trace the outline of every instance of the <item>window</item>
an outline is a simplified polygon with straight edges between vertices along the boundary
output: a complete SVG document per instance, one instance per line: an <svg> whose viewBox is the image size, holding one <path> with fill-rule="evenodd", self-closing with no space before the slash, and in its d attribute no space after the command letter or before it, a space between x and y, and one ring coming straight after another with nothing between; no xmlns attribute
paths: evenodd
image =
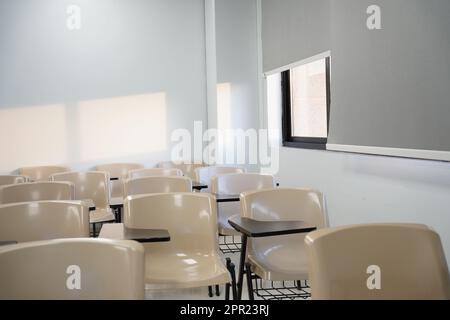
<svg viewBox="0 0 450 320"><path fill-rule="evenodd" d="M330 99L330 79L329 75L330 65L330 58L327 57L293 68L282 73L282 85L283 133L283 146L313 149L325 149L328 136Z"/></svg>

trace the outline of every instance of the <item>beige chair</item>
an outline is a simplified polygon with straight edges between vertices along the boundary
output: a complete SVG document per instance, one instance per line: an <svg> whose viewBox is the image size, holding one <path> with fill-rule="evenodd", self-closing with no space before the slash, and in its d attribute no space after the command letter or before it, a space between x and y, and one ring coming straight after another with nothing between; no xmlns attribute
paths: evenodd
<svg viewBox="0 0 450 320"><path fill-rule="evenodd" d="M437 299L450 299L450 285L449 272L439 235L425 225L405 224L373 224L369 225L348 226L329 229L325 229L310 233L305 240L309 258L310 280L313 299L355 299L360 300L375 299L414 300Z"/></svg>
<svg viewBox="0 0 450 320"><path fill-rule="evenodd" d="M169 176L183 176L183 172L179 169L171 168L173 169L157 168L150 168L148 169L141 169L129 171L128 175L128 179L140 178L145 177L150 177Z"/></svg>
<svg viewBox="0 0 450 320"><path fill-rule="evenodd" d="M244 173L246 169L235 167L209 166L211 167L203 167L195 169L195 181L207 184L208 185L208 189L204 189L203 192L211 192L211 181L212 177L219 175L225 174L240 173Z"/></svg>
<svg viewBox="0 0 450 320"><path fill-rule="evenodd" d="M50 180L50 176L53 174L59 173L66 172L70 171L70 169L66 167L60 166L37 166L35 167L27 167L19 168L19 174L28 177L31 181L35 181L37 182L42 181L46 181Z"/></svg>
<svg viewBox="0 0 450 320"><path fill-rule="evenodd" d="M67 182L33 182L31 183L24 183L4 186L0 187L0 204L37 201L54 200L74 200L75 193L74 184Z"/></svg>
<svg viewBox="0 0 450 320"><path fill-rule="evenodd" d="M208 166L205 164L199 163L201 164L195 163L184 163L166 162L162 162L158 164L158 167L167 169L172 168L178 169L182 171L184 176L185 176L193 180L195 180L195 170L198 168L204 167Z"/></svg>
<svg viewBox="0 0 450 320"><path fill-rule="evenodd" d="M44 300L53 299L75 300L94 299L144 299L144 248L139 243L132 241L120 241L93 239L61 239L20 244L0 247L0 300L19 299L23 300L32 299Z"/></svg>
<svg viewBox="0 0 450 320"><path fill-rule="evenodd" d="M13 184L23 183L28 182L28 181L27 177L23 176L15 175L0 175L0 186L8 185Z"/></svg>
<svg viewBox="0 0 450 320"><path fill-rule="evenodd" d="M212 177L211 182L211 191L213 194L230 195L238 195L243 192L248 191L254 191L264 189L275 188L273 176L249 173L239 173L237 174L225 174ZM228 220L231 216L240 214L240 204L236 201L231 203L222 203L218 205L219 225L219 232L221 235L230 236L241 235L236 230L229 225Z"/></svg>
<svg viewBox="0 0 450 320"><path fill-rule="evenodd" d="M23 242L65 238L76 238L89 237L89 208L79 201L43 201L39 202L15 203L14 204L0 205L0 241L10 241Z"/></svg>
<svg viewBox="0 0 450 320"><path fill-rule="evenodd" d="M211 195L195 193L177 193L130 196L125 200L124 211L124 222L126 227L141 229L159 229L168 230L171 238L170 242L162 243L145 244L146 256L146 264L145 281L152 289L183 288L200 287L231 283L231 277L218 252L217 223L216 217L215 200Z"/></svg>
<svg viewBox="0 0 450 320"><path fill-rule="evenodd" d="M277 188L241 193L241 216L262 221L302 221L319 229L326 227L327 223L323 195L318 191L307 189L283 188ZM308 279L308 263L304 243L305 233L261 238L249 238L247 245L247 267L261 279L271 281L300 281Z"/></svg>
<svg viewBox="0 0 450 320"><path fill-rule="evenodd" d="M120 180L111 181L110 188L111 189L110 194L111 200L115 202L119 202L123 199L124 195L123 190L123 182L127 179L129 171L134 170L143 169L144 167L143 165L134 163L116 163L112 164L97 165L95 170L99 171L108 172L111 178L117 178Z"/></svg>
<svg viewBox="0 0 450 320"><path fill-rule="evenodd" d="M192 182L189 178L183 177L178 177L172 176L170 177L147 177L141 178L129 179L125 181L124 190L125 196L144 194L161 193L192 192Z"/></svg>
<svg viewBox="0 0 450 320"><path fill-rule="evenodd" d="M115 217L109 205L110 201L109 200L109 174L105 172L69 172L67 173L56 174L51 177L53 181L65 181L73 183L75 186L75 199L80 200L92 200L95 205L95 210L90 212L90 223L98 223L114 221Z"/></svg>

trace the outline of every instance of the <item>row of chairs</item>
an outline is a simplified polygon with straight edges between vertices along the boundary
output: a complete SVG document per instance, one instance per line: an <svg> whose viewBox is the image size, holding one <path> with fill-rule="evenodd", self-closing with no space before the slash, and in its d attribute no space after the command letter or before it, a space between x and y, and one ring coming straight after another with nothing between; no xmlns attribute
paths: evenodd
<svg viewBox="0 0 450 320"><path fill-rule="evenodd" d="M13 238L21 244L0 247L0 298L7 299L22 298L56 298L135 299L144 297L144 283L151 289L186 288L220 285L226 284L228 295L231 288L236 291L235 283L230 261L224 261L219 252L218 247L216 205L213 195L189 192L130 196L125 200L124 207L125 226L134 229L158 229L169 230L171 242L159 243L132 244L128 241L114 241L102 239L83 239L89 237L88 220L88 209L83 202L57 202L53 201L12 204L0 207L0 241ZM71 275L65 274L70 266L80 269L82 284L77 291L65 286Z"/></svg>
<svg viewBox="0 0 450 320"><path fill-rule="evenodd" d="M341 230L328 229L323 197L320 192L306 189L282 189L274 188L273 177L254 174L243 174L242 169L209 167L195 171L203 173L202 181L209 179L212 192L222 194L234 194L241 193L241 205L231 203L229 207L219 206L219 230L221 234L236 234L227 223L228 217L240 212L243 217L248 217L258 220L301 220L318 227L319 231L306 235L284 236L261 239L249 239L247 265L256 278L271 281L282 281L311 279L313 298L354 298L407 297L429 298L434 297L448 297L448 271L439 238L436 233L423 226L401 225L381 225L346 227ZM366 274L361 269L366 261L376 261L383 266L387 266L387 274L391 277L400 271L398 266L406 267L402 263L402 252L406 251L409 259L415 263L418 258L426 256L421 253L424 247L430 248L432 253L424 263L416 263L416 268L403 277L396 276L398 286L382 293L368 290L365 281L360 281ZM137 181L141 186L136 186L135 194L159 192L178 192L174 194L152 195L160 198L178 196L178 206L183 211L192 206L186 199L200 195L180 193L187 187L189 192L189 178L177 177L156 177L132 179L128 181ZM151 212L157 213L158 207L156 202L150 203L146 201L152 196L148 195L130 196L125 201L125 224L137 228L157 227L155 218L146 220ZM407 283L412 275L416 276L421 273L429 284L426 291L417 287L413 291ZM347 264L341 264L338 268L328 267L338 262L339 256L348 256L348 263L359 276L354 276L346 268ZM378 254L385 245L387 240L391 241L392 252L388 255ZM178 190L173 183L168 182L164 190L158 187L170 180L185 183ZM148 189L146 182L154 179L161 180L153 189ZM130 209L130 201L143 202L134 211ZM177 265L176 259L170 262L178 270L183 270L183 262ZM177 223L181 217L175 213L171 218L172 223ZM211 217L216 217L215 206L210 204ZM211 283L193 281L191 284L211 285ZM154 260L150 259L148 265L157 268ZM347 250L352 244L361 250ZM180 283L187 277L181 273ZM380 234L386 234L381 240L376 237ZM217 224L212 231L217 236ZM404 250L404 245L412 247L410 250ZM164 205L162 211L166 212L169 207ZM417 238L421 241L409 241L410 238ZM195 259L183 259L192 263ZM217 175L225 171L229 174ZM156 260L164 260L164 255ZM163 246L152 244L152 247ZM429 279L430 275L434 275L433 279ZM420 237L416 233L423 233ZM404 294L411 291L411 295ZM137 212L141 212L141 218Z"/></svg>
<svg viewBox="0 0 450 320"><path fill-rule="evenodd" d="M0 208L1 235L14 236L23 244L0 247L0 298L94 298L135 299L143 297L143 282L154 288L184 288L220 284L232 285L234 277L218 254L217 225L214 199L211 195L194 193L170 193L164 194L130 196L125 203L125 224L133 228L156 228L169 230L172 240L167 243L139 245L131 242L100 239L72 239L87 237L87 209L82 202L47 202L15 204ZM450 299L450 282L445 258L438 234L426 226L407 224L376 224L321 229L305 236L304 242L291 236L255 240L248 244L249 254L248 259L253 273L265 280L310 279L313 299ZM273 221L287 218L273 216L279 208L268 197L278 198L285 208L287 201L295 201L286 194L299 195L308 193L301 189L274 189L242 193L243 216ZM78 291L64 286L70 278L70 266L81 269L82 285ZM378 279L370 286L370 267L378 268ZM305 253L304 265L297 264L303 254L302 245ZM25 242L53 238L60 239L41 242ZM64 225L72 230L60 229ZM261 210L269 203L267 210ZM260 203L263 198L267 204Z"/></svg>

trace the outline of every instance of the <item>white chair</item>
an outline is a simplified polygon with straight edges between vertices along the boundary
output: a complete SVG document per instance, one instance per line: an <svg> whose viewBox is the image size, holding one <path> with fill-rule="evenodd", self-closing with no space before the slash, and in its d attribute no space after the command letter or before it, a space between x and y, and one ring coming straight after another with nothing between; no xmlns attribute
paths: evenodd
<svg viewBox="0 0 450 320"><path fill-rule="evenodd" d="M0 175L0 186L8 185L13 184L23 183L28 182L28 178L24 176L14 175Z"/></svg>
<svg viewBox="0 0 450 320"><path fill-rule="evenodd" d="M70 171L70 169L66 167L62 166L37 166L33 167L25 167L19 168L19 173L20 175L28 177L30 181L38 182L41 181L49 181L52 174L66 172Z"/></svg>
<svg viewBox="0 0 450 320"><path fill-rule="evenodd" d="M144 194L161 193L192 192L192 181L188 178L184 177L172 176L166 177L147 177L141 178L129 179L125 181L124 190L125 196Z"/></svg>
<svg viewBox="0 0 450 320"><path fill-rule="evenodd" d="M248 191L254 191L264 189L275 188L273 176L249 173L239 173L237 174L225 174L212 177L211 182L211 191L213 194L228 195L238 195L243 192ZM240 205L237 201L232 203L224 203L218 204L219 228L219 234L226 236L232 236L241 235L236 230L229 225L228 220L231 216L240 215Z"/></svg>
<svg viewBox="0 0 450 320"><path fill-rule="evenodd" d="M74 184L67 182L33 182L31 183L23 183L11 185L8 185L0 187L0 204L16 203L23 202L54 200L74 200L75 192Z"/></svg>
<svg viewBox="0 0 450 320"><path fill-rule="evenodd" d="M133 241L120 241L93 239L61 239L26 243L0 247L0 300L18 299L22 300L33 299L43 300L52 299L70 300L103 299L107 300L144 299L144 249L141 244Z"/></svg>
<svg viewBox="0 0 450 320"><path fill-rule="evenodd" d="M50 177L54 181L64 181L73 183L75 187L75 196L76 200L92 200L95 205L95 210L90 212L90 223L100 223L114 221L115 217L109 205L109 174L105 172L69 172L65 173L55 174Z"/></svg>
<svg viewBox="0 0 450 320"><path fill-rule="evenodd" d="M179 169L173 168L169 169L161 168L151 168L147 169L143 169L133 170L129 171L128 175L128 179L147 177L171 176L183 176L183 172Z"/></svg>
<svg viewBox="0 0 450 320"><path fill-rule="evenodd" d="M209 166L211 167L203 167L195 169L195 181L208 185L208 188L203 190L203 192L210 192L211 190L211 181L212 177L223 174L240 173L244 173L246 169L235 167Z"/></svg>
<svg viewBox="0 0 450 320"><path fill-rule="evenodd" d="M182 171L184 176L185 176L193 180L195 180L195 170L198 168L205 167L208 165L201 163L185 163L181 162L177 163L173 162L162 162L158 164L159 169L160 168L170 169L173 168L178 169Z"/></svg>
<svg viewBox="0 0 450 320"><path fill-rule="evenodd" d="M169 243L159 243L145 244L146 256L146 264L145 281L152 289L188 288L227 284L227 292L232 282L232 278L218 251L217 222L214 197L210 195L189 192L191 193L176 193L130 196L125 200L124 213L125 226L129 228L144 229L159 229L168 230L171 238Z"/></svg>
<svg viewBox="0 0 450 320"><path fill-rule="evenodd" d="M123 184L124 180L126 180L128 176L128 172L132 170L142 169L145 167L141 164L133 163L115 163L109 164L97 165L95 170L109 173L111 178L117 178L118 180L111 181L110 189L111 189L110 193L111 201L115 202L122 201L124 196L123 191Z"/></svg>
<svg viewBox="0 0 450 320"><path fill-rule="evenodd" d="M295 281L299 290L298 295L302 297L309 297L309 293L303 291L301 281L308 280L308 262L304 241L306 234L287 235L263 238L249 238L247 245L247 259L246 263L247 277L251 270L259 279L269 281ZM327 222L323 196L320 192L309 189L280 188L241 193L241 216L262 221L302 221L319 229L327 227ZM253 296L253 285L249 289L249 297Z"/></svg>
<svg viewBox="0 0 450 320"><path fill-rule="evenodd" d="M305 240L309 264L311 290L313 299L339 300L373 300L377 299L388 300L431 300L441 299L450 300L450 286L449 271L439 235L428 227L424 225L408 224L367 224L363 225L346 226L316 231L308 234Z"/></svg>
<svg viewBox="0 0 450 320"><path fill-rule="evenodd" d="M24 242L46 240L64 238L78 238L89 237L89 208L85 206L83 202L77 201L40 201L38 202L14 203L12 204L0 205L0 241L9 241Z"/></svg>

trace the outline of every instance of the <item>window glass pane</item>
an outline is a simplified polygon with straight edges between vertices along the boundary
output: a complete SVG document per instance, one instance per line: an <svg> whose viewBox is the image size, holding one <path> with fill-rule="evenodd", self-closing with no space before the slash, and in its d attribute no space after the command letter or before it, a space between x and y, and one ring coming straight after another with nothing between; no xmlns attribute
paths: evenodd
<svg viewBox="0 0 450 320"><path fill-rule="evenodd" d="M325 138L328 136L327 123L327 101L326 78L326 59L323 59L291 69L291 95L292 99L291 103L292 135L296 137L310 137Z"/></svg>

